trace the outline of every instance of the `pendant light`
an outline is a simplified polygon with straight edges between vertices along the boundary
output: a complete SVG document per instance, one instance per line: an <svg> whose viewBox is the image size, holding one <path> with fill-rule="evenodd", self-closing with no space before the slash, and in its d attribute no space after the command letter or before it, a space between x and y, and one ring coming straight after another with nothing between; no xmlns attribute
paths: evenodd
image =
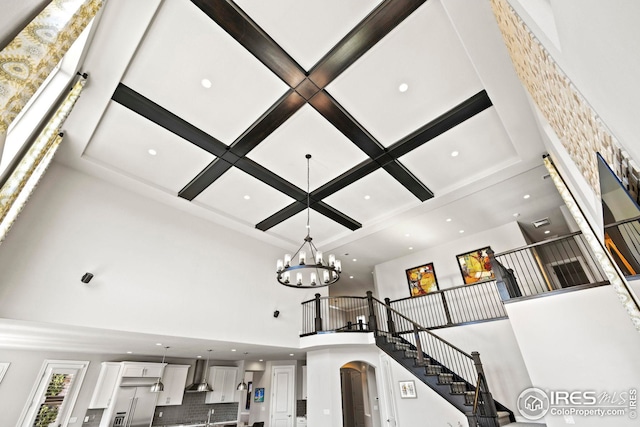
<svg viewBox="0 0 640 427"><path fill-rule="evenodd" d="M341 261L335 258L335 255L331 254L326 262L322 252L318 250L312 241L310 226L310 161L312 155L308 154L304 157L307 159L307 205L306 209L307 217L307 225L306 223L307 234L302 244L294 254L285 254L283 258L277 260L276 265L277 280L281 284L289 287L300 288L313 288L327 286L334 284L339 280L341 271Z"/></svg>
<svg viewBox="0 0 640 427"><path fill-rule="evenodd" d="M198 384L197 389L198 392L210 392L214 390L209 386L209 385L207 381L207 373L209 365L210 355L212 349L210 349L206 351L208 351L207 362L205 366L204 376L201 383Z"/></svg>
<svg viewBox="0 0 640 427"><path fill-rule="evenodd" d="M241 383L240 382L237 386L237 390L247 390L248 386L244 380L244 378L243 376ZM242 359L246 359L246 354L247 356L248 352L244 352L245 358ZM246 361L245 362L246 364Z"/></svg>
<svg viewBox="0 0 640 427"><path fill-rule="evenodd" d="M158 393L164 391L164 385L161 381L160 377L158 377L157 381L151 386L150 391L150 392L154 393ZM170 347L166 345L162 360L162 364L164 364L167 351Z"/></svg>

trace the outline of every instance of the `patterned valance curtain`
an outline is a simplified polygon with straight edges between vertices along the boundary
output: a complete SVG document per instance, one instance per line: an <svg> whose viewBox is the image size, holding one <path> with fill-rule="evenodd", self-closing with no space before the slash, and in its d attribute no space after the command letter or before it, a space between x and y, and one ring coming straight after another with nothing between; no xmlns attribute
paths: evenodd
<svg viewBox="0 0 640 427"><path fill-rule="evenodd" d="M73 43L93 18L102 5L102 0L53 0L42 12L19 33L0 53L0 157L2 153L8 127L68 50Z"/></svg>
<svg viewBox="0 0 640 427"><path fill-rule="evenodd" d="M0 53L0 158L4 147L4 143L9 126L60 61L77 38L92 20L102 5L103 0L53 0L41 13L18 34ZM86 80L82 76L75 85L10 175L0 190L0 243L1 243L50 163L62 140L61 128L79 96Z"/></svg>
<svg viewBox="0 0 640 427"><path fill-rule="evenodd" d="M61 127L71 111L81 92L86 82L85 78L81 77L64 100L52 118L47 124L36 140L21 160L0 190L0 244L5 239L6 235L49 165L62 140L63 136L60 132Z"/></svg>

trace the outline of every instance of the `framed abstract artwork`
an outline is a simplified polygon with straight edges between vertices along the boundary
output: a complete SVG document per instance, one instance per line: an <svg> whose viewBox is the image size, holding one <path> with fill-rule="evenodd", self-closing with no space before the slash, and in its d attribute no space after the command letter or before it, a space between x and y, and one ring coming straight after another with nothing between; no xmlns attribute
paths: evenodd
<svg viewBox="0 0 640 427"><path fill-rule="evenodd" d="M421 296L439 290L439 289L433 263L430 263L412 268L406 270L406 274L411 298L412 297Z"/></svg>
<svg viewBox="0 0 640 427"><path fill-rule="evenodd" d="M471 284L496 279L487 252L491 247L485 247L463 254L457 255L457 261L465 284Z"/></svg>

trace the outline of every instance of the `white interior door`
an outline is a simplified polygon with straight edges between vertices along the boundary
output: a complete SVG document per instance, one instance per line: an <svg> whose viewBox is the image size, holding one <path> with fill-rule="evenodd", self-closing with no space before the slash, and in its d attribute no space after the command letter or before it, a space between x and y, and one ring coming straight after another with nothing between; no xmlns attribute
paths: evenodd
<svg viewBox="0 0 640 427"><path fill-rule="evenodd" d="M272 370L273 374L272 381L272 399L271 418L272 420L271 427L294 427L295 411L294 385L295 377L295 366L275 366Z"/></svg>

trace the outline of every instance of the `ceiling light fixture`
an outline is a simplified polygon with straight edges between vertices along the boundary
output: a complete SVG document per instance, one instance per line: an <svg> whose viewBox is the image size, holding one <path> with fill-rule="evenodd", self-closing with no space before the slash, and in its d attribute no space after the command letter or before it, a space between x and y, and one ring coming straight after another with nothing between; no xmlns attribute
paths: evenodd
<svg viewBox="0 0 640 427"><path fill-rule="evenodd" d="M447 218L446 221L446 222L450 222L453 220L451 218Z"/></svg>
<svg viewBox="0 0 640 427"><path fill-rule="evenodd" d="M459 154L459 152L457 151L452 151L451 154L452 157L457 157Z"/></svg>
<svg viewBox="0 0 640 427"><path fill-rule="evenodd" d="M460 230L459 232L460 234L464 233L464 230Z"/></svg>
<svg viewBox="0 0 640 427"><path fill-rule="evenodd" d="M546 234L550 234L550 230L547 230L543 233Z"/></svg>
<svg viewBox="0 0 640 427"><path fill-rule="evenodd" d="M250 200L251 196L250 198L250 195L245 195L242 197L246 200Z"/></svg>
<svg viewBox="0 0 640 427"><path fill-rule="evenodd" d="M164 391L164 385L161 381L160 377L158 377L156 383L154 383L151 387L149 391L153 393L158 393ZM162 364L164 364L167 351L170 347L166 345L162 360Z"/></svg>
<svg viewBox="0 0 640 427"><path fill-rule="evenodd" d="M368 200L372 197L369 195L365 195L364 198L366 200Z"/></svg>
<svg viewBox="0 0 640 427"><path fill-rule="evenodd" d="M407 249L412 250L413 250L413 247L410 247Z"/></svg>
<svg viewBox="0 0 640 427"><path fill-rule="evenodd" d="M408 84L404 83L401 83L398 88L399 91L403 93L407 91L408 89Z"/></svg>
<svg viewBox="0 0 640 427"><path fill-rule="evenodd" d="M517 218L518 217L520 216L520 213L514 213L513 216Z"/></svg>
<svg viewBox="0 0 640 427"><path fill-rule="evenodd" d="M291 287L304 288L322 287L330 285L337 282L340 278L341 266L341 261L336 259L334 254L329 255L327 264L325 264L322 252L317 250L310 235L310 224L309 220L310 216L310 160L312 156L306 153L307 165L307 235L299 248L293 255L289 254L285 254L283 259L277 259L277 279L280 284ZM298 265L293 265L291 261L298 258ZM293 282L291 276L294 271L296 276ZM307 244L309 252L303 249ZM303 272L309 274L304 276Z"/></svg>
<svg viewBox="0 0 640 427"><path fill-rule="evenodd" d="M152 156L156 156L157 155L157 151L154 149L148 149L148 154Z"/></svg>
<svg viewBox="0 0 640 427"><path fill-rule="evenodd" d="M208 89L212 87L212 83L208 78L207 80L206 78L201 80L201 84L204 88Z"/></svg>
<svg viewBox="0 0 640 427"><path fill-rule="evenodd" d="M524 199L528 199L531 197L529 196L531 195L527 194L523 196Z"/></svg>

